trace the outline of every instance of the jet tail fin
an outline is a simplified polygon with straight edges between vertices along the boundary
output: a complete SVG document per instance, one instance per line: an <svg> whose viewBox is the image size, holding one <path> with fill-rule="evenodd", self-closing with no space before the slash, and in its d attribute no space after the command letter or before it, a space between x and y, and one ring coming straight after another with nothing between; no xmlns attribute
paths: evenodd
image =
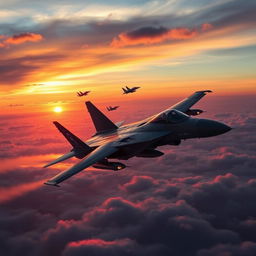
<svg viewBox="0 0 256 256"><path fill-rule="evenodd" d="M63 135L73 147L73 151L75 152L75 156L78 158L81 158L88 154L92 151L92 148L90 147L80 139L76 136L73 134L59 123L55 121L53 122L56 127Z"/></svg>
<svg viewBox="0 0 256 256"><path fill-rule="evenodd" d="M126 93L127 93L126 89L124 88L122 88L123 92Z"/></svg>
<svg viewBox="0 0 256 256"><path fill-rule="evenodd" d="M103 132L109 130L116 130L118 127L109 119L97 108L89 101L85 102L86 106L96 129L97 133Z"/></svg>

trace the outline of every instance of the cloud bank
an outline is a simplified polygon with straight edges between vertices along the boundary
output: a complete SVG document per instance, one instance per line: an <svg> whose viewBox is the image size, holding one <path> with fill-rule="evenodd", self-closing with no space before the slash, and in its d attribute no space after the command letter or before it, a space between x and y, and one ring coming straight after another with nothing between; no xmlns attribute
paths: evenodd
<svg viewBox="0 0 256 256"><path fill-rule="evenodd" d="M138 45L142 44L143 45L160 43L169 40L184 40L193 38L199 35L199 33L204 32L214 27L210 24L206 23L207 24L202 24L201 29L196 28L192 29L186 28L185 27L169 29L164 27L144 27L125 33L120 34L111 42L111 46L115 47L119 47L131 45Z"/></svg>
<svg viewBox="0 0 256 256"><path fill-rule="evenodd" d="M256 191L255 124L255 114L251 111L245 113L246 106L241 104L238 110L226 111L222 114L213 114L219 112L208 104L206 115L229 124L236 129L225 135L202 140L185 141L179 147L163 147L165 155L152 161L136 158L129 161L131 167L119 172L102 171L91 168L73 177L59 188L44 186L42 182L75 162L68 162L46 170L41 167L49 160L49 152L59 149L60 154L69 149L64 140L56 138L57 131L52 132L48 123L39 123L45 132L39 134L35 120L18 117L14 126L12 118L2 118L1 128L3 151L1 162L1 208L0 221L1 225L0 238L1 252L6 255L16 256L22 252L27 255L47 255L51 254L68 256L91 255L127 255L142 256L146 255L203 256L220 255L224 254L250 256L255 254L255 245L256 209L254 199ZM84 127L70 120L76 134L84 133ZM232 98L222 101L232 109ZM12 135L10 139L5 139L8 132ZM41 122L43 117L38 117ZM12 154L6 154L9 150Z"/></svg>

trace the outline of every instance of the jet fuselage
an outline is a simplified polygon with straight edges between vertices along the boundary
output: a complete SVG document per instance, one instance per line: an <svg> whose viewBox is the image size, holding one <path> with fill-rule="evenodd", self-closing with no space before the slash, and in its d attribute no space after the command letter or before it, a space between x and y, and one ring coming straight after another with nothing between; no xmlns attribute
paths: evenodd
<svg viewBox="0 0 256 256"><path fill-rule="evenodd" d="M123 126L114 131L105 132L94 136L86 142L90 147L99 147L104 141L106 142L117 136L121 139L121 143L124 136L122 147L121 149L108 158L127 159L137 155L136 149L138 145L145 143L147 147L154 149L159 146L168 145L179 145L181 141L187 139L209 137L219 135L228 131L231 129L229 126L217 121L207 119L193 118L176 110L171 110L181 116L181 120L175 120L176 124L170 121L156 117L149 120L148 119ZM163 136L155 138L154 134L158 134L162 132ZM125 147L128 150L124 150Z"/></svg>

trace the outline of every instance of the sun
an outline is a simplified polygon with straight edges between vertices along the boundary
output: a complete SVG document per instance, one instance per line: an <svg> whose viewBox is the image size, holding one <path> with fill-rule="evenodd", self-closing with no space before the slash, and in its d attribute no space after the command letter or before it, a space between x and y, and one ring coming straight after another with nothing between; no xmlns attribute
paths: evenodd
<svg viewBox="0 0 256 256"><path fill-rule="evenodd" d="M58 106L54 107L53 111L57 113L59 113L63 111L62 107Z"/></svg>

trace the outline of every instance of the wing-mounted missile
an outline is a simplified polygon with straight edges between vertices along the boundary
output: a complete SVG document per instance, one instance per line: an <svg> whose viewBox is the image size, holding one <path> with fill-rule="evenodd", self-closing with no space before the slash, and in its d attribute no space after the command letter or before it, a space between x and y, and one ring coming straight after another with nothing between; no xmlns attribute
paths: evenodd
<svg viewBox="0 0 256 256"><path fill-rule="evenodd" d="M92 165L94 168L101 169L106 169L110 170L119 171L127 167L126 166L126 165L122 163L118 162L110 162L106 160L107 161L102 161Z"/></svg>
<svg viewBox="0 0 256 256"><path fill-rule="evenodd" d="M151 158L160 157L160 156L164 155L164 153L160 151L153 149L146 149L144 150L135 156L138 156L136 157Z"/></svg>
<svg viewBox="0 0 256 256"><path fill-rule="evenodd" d="M202 114L204 112L206 112L200 109L190 109L185 112L185 113L190 116L194 116Z"/></svg>

